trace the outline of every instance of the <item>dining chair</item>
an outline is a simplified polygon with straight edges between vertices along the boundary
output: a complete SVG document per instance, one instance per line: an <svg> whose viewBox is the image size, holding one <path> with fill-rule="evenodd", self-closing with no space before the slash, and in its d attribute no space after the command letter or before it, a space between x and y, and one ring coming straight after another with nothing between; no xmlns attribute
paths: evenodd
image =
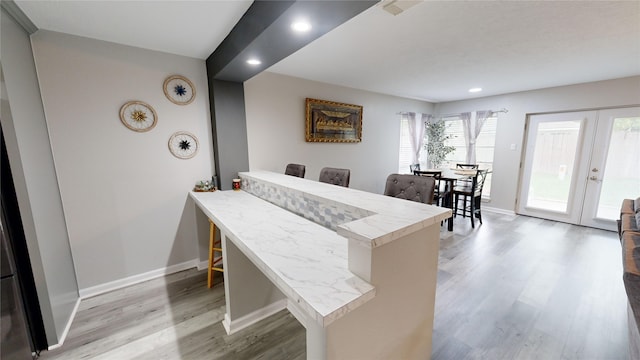
<svg viewBox="0 0 640 360"><path fill-rule="evenodd" d="M414 175L419 176L433 177L435 181L434 194L434 202L436 205L443 206L444 199L448 194L448 190L444 181L441 181L442 171L428 170L420 171L422 170L415 170L413 173Z"/></svg>
<svg viewBox="0 0 640 360"><path fill-rule="evenodd" d="M457 163L456 165L456 169L463 170L474 170L479 168L479 164L469 164ZM462 186L471 186L471 178L467 178L465 179L461 179L457 181L457 185Z"/></svg>
<svg viewBox="0 0 640 360"><path fill-rule="evenodd" d="M475 176L471 177L471 185L456 185L453 190L454 202L454 216L459 215L464 216L469 215L473 229L475 227L474 218L478 218L482 225L481 205L481 201L483 186L489 170L478 170ZM459 210L459 205L460 197L462 197L462 206Z"/></svg>
<svg viewBox="0 0 640 360"><path fill-rule="evenodd" d="M297 177L304 178L306 169L305 165L291 163L286 166L285 173L287 175L295 176Z"/></svg>
<svg viewBox="0 0 640 360"><path fill-rule="evenodd" d="M392 174L387 177L384 193L384 195L429 204L433 204L434 198L435 179L432 177L421 176L406 174Z"/></svg>
<svg viewBox="0 0 640 360"><path fill-rule="evenodd" d="M467 164L457 163L456 166L457 169L479 169L479 164Z"/></svg>
<svg viewBox="0 0 640 360"><path fill-rule="evenodd" d="M420 164L418 163L414 164L410 164L410 172L413 174L416 170L420 170Z"/></svg>
<svg viewBox="0 0 640 360"><path fill-rule="evenodd" d="M319 178L320 182L328 183L345 187L349 187L350 177L350 170L348 169L326 167L321 170Z"/></svg>

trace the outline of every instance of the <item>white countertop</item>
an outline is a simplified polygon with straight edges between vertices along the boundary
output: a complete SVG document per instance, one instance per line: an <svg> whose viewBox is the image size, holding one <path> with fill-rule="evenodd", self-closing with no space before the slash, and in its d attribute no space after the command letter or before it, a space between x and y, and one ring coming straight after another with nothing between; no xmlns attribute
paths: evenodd
<svg viewBox="0 0 640 360"><path fill-rule="evenodd" d="M264 274L292 301L305 311L320 324L325 327L348 312L370 300L375 296L375 288L349 271L348 266L348 240L335 232L292 213L243 191L217 191L206 193L190 193L191 197L205 213Z"/></svg>
<svg viewBox="0 0 640 360"><path fill-rule="evenodd" d="M377 247L451 217L451 209L409 201L320 182L267 171L252 171L243 173L239 175L252 178L303 192L309 196L314 196L321 200L337 202L366 210L374 214L370 216L338 226L338 234L357 241L362 245L369 247Z"/></svg>

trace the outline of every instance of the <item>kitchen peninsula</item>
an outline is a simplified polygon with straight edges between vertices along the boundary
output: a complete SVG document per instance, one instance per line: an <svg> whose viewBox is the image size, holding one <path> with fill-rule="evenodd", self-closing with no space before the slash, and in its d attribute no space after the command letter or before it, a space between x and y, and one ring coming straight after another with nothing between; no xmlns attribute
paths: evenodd
<svg viewBox="0 0 640 360"><path fill-rule="evenodd" d="M424 359L430 357L439 244L440 222L451 215L451 210L280 174L262 171L239 173L242 183L242 191L219 191L211 193L190 193L196 204L220 230L223 243L224 281L226 300L226 313L223 324L228 333L233 333L285 308L306 328L307 359Z"/></svg>

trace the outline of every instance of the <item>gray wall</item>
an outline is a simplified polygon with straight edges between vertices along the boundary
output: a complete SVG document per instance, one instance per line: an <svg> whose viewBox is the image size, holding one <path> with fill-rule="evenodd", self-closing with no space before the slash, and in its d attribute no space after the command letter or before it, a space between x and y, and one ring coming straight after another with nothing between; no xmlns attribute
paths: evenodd
<svg viewBox="0 0 640 360"><path fill-rule="evenodd" d="M69 240L52 153L29 36L3 9L1 15L1 40L0 57L7 92L6 96L10 105L12 118L3 106L1 119L7 145L9 159L13 174L22 219L49 346L59 343L68 325L79 297L74 265L70 249Z"/></svg>
<svg viewBox="0 0 640 360"><path fill-rule="evenodd" d="M67 218L69 240L77 272L80 295L84 297L195 266L198 258L193 210L187 195L198 181L211 179L213 168L207 78L204 60L175 55L40 29L31 36L34 55L65 214ZM131 131L123 125L119 117L120 106L132 99L146 102L155 109L158 118L156 126L148 132ZM176 73L191 80L195 88L195 100L187 105L176 105L164 95L163 81ZM188 131L199 139L199 150L192 159L178 159L169 152L168 140L176 131Z"/></svg>
<svg viewBox="0 0 640 360"><path fill-rule="evenodd" d="M400 133L399 111L434 113L433 103L386 95L296 78L268 72L263 72L244 83L247 118L247 133L249 148L249 159L251 170L266 170L283 173L288 163L306 164L306 179L318 180L320 171L324 167L347 168L351 170L350 187L376 193L383 193L387 175L398 172ZM362 142L358 143L314 143L305 141L305 97L334 101L363 106Z"/></svg>
<svg viewBox="0 0 640 360"><path fill-rule="evenodd" d="M399 124L397 112L402 111L424 112L434 114L448 114L478 110L507 108L509 113L499 113L492 183L491 202L482 206L512 213L515 209L525 118L531 113L561 111L640 104L640 76L494 96L462 101L435 104L379 94L265 72L245 82L245 95L250 166L252 171L260 169L283 172L288 162L307 164L307 178L317 180L320 169L324 166L346 167L352 170L351 187L367 191L382 193L387 174L397 172L399 152ZM304 138L304 97L309 97L363 105L363 141L358 144L305 143Z"/></svg>
<svg viewBox="0 0 640 360"><path fill-rule="evenodd" d="M515 211L515 203L517 194L525 126L525 121L529 113L556 112L633 105L640 104L640 76L632 77L529 91L455 102L441 103L436 106L438 114L447 114L478 110L507 108L509 112L499 114L497 128L492 181L491 202L485 206L512 212ZM514 149L510 148L513 143Z"/></svg>

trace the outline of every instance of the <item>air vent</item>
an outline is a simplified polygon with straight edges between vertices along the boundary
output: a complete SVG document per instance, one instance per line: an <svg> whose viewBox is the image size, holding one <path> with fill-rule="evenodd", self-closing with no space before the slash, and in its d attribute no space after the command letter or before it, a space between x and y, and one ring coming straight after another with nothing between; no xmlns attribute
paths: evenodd
<svg viewBox="0 0 640 360"><path fill-rule="evenodd" d="M408 9L413 6L423 1L420 0L418 1L413 0L383 0L380 4L385 11L393 15L397 15Z"/></svg>

